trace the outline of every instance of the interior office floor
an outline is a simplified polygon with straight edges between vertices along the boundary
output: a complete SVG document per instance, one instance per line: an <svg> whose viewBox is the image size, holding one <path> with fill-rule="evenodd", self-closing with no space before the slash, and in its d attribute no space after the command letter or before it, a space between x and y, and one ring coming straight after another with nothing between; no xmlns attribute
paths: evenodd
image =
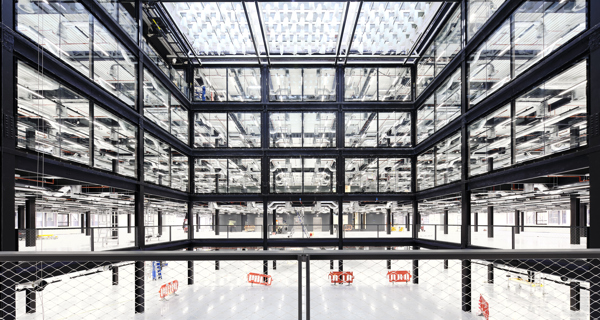
<svg viewBox="0 0 600 320"><path fill-rule="evenodd" d="M298 313L298 266L296 261L278 261L275 271L270 260L268 273L273 279L271 287L247 283L247 273L263 273L262 261L221 261L216 271L214 261L194 262L194 285L187 285L187 262L169 262L162 270L162 279L152 280L152 262L145 262L145 313L134 315L134 266L130 264L119 267L119 284L111 285L112 274L110 270L79 277L62 277L61 281L49 284L45 290L37 293L37 313L25 314L25 292L17 292L17 319L223 319L295 319ZM569 286L544 280L543 277L561 281L558 277L536 274L535 284L540 283L544 287L533 287L518 279L520 269L494 270L494 284L487 283L487 266L476 261L472 263L472 312L461 312L461 261L450 260L446 270L441 260L419 260L419 283L390 283L386 275L388 271L385 260L369 261L343 261L343 270L353 272L354 280L351 285L332 285L328 276L330 271L330 261L310 261L310 306L312 319L369 319L378 318L403 319L479 319L478 304L481 295L489 303L491 319L589 319L589 292L581 290L581 311L569 311ZM176 280L180 283L176 294L160 300L159 291L161 285ZM390 269L412 271L412 261L393 260ZM335 271L339 261L334 261Z"/></svg>

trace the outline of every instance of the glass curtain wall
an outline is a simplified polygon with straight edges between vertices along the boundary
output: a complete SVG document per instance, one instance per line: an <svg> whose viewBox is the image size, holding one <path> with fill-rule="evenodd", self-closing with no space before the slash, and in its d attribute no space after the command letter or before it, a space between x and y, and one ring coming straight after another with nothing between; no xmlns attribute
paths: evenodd
<svg viewBox="0 0 600 320"><path fill-rule="evenodd" d="M511 105L509 104L476 121L468 127L469 137L469 152L470 156L469 175L472 176L488 172L511 165L511 140L511 130L512 124Z"/></svg>
<svg viewBox="0 0 600 320"><path fill-rule="evenodd" d="M453 120L460 116L461 110L461 89L462 85L461 76L461 69L459 68L447 79L442 84L419 108L417 111L418 120L417 125L417 143L420 143Z"/></svg>
<svg viewBox="0 0 600 320"><path fill-rule="evenodd" d="M335 77L336 73L334 68L271 68L269 71L269 101L278 102L292 102L296 101L319 102L325 102L336 101L336 84Z"/></svg>
<svg viewBox="0 0 600 320"><path fill-rule="evenodd" d="M389 193L410 192L411 188L411 166L409 158L345 158L345 193Z"/></svg>
<svg viewBox="0 0 600 320"><path fill-rule="evenodd" d="M230 193L261 193L261 159L256 158L240 158L218 159L202 158L200 159L195 159L195 193L219 193L223 194Z"/></svg>
<svg viewBox="0 0 600 320"><path fill-rule="evenodd" d="M429 47L425 49L417 65L417 74L416 95L419 96L442 71L446 66L458 53L462 48L461 23L461 11L460 6L454 10L449 20L443 26Z"/></svg>
<svg viewBox="0 0 600 320"><path fill-rule="evenodd" d="M270 160L270 187L271 193L336 193L336 158L275 158Z"/></svg>
<svg viewBox="0 0 600 320"><path fill-rule="evenodd" d="M258 112L231 112L229 113L196 113L194 124L194 148L257 148L261 146L261 114Z"/></svg>
<svg viewBox="0 0 600 320"><path fill-rule="evenodd" d="M261 74L259 68L196 68L194 71L194 101L228 102L261 102Z"/></svg>
<svg viewBox="0 0 600 320"><path fill-rule="evenodd" d="M330 148L336 146L337 118L337 113L333 112L275 112L269 114L270 147L275 148L297 148L301 147L312 148Z"/></svg>
<svg viewBox="0 0 600 320"><path fill-rule="evenodd" d="M483 26L495 13L504 3L507 0L467 0L467 41L469 41Z"/></svg>
<svg viewBox="0 0 600 320"><path fill-rule="evenodd" d="M26 0L17 0L16 5L16 30L56 56L62 61L87 77L131 107L135 107L135 99L137 90L136 81L136 73L137 59L96 19L85 8L82 4L76 1L60 1L52 0L37 2ZM81 60L81 56L90 58Z"/></svg>
<svg viewBox="0 0 600 320"><path fill-rule="evenodd" d="M177 99L173 97L169 91L162 84L152 73L145 69L144 72L144 108L143 112L145 117L159 126L180 140L187 144L189 135L188 132L188 112Z"/></svg>
<svg viewBox="0 0 600 320"><path fill-rule="evenodd" d="M461 179L461 136L460 132L445 139L438 143L432 148L426 151L417 157L417 189L424 190L433 187L444 185Z"/></svg>
<svg viewBox="0 0 600 320"><path fill-rule="evenodd" d="M587 23L587 2L580 0L566 0L562 1L525 1L499 29L486 40L469 58L469 101L470 107L476 105L509 82L558 49L586 29Z"/></svg>
<svg viewBox="0 0 600 320"><path fill-rule="evenodd" d="M344 112L345 130L345 137L344 139L346 148L366 148L407 147L411 147L411 124L410 113L406 112Z"/></svg>
<svg viewBox="0 0 600 320"><path fill-rule="evenodd" d="M107 111L99 106L95 106L76 92L57 81L41 74L24 63L18 61L17 68L17 107L18 119L17 124L18 142L17 147L30 150L66 160L75 162L127 176L136 177L136 161L135 154L137 139L137 127L131 123ZM93 141L93 149L89 141ZM89 154L93 150L93 155Z"/></svg>
<svg viewBox="0 0 600 320"><path fill-rule="evenodd" d="M405 68L399 67L397 68L345 68L344 73L345 82L344 95L344 101L411 101L411 73L410 68Z"/></svg>
<svg viewBox="0 0 600 320"><path fill-rule="evenodd" d="M144 181L153 183L158 185L170 187L171 185L171 148L168 144L148 133L144 131Z"/></svg>
<svg viewBox="0 0 600 320"><path fill-rule="evenodd" d="M138 27L136 22L134 18L135 14L135 1L129 0L97 0L104 9L121 27L129 36L133 40L137 42L138 36Z"/></svg>

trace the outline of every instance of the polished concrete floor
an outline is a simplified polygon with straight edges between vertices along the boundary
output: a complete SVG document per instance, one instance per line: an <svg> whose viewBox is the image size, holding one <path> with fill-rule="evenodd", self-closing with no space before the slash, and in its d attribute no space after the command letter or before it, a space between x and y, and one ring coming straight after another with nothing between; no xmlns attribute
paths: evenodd
<svg viewBox="0 0 600 320"><path fill-rule="evenodd" d="M221 319L298 319L298 265L296 261L278 261L275 271L270 260L268 273L274 279L271 286L249 284L246 277L249 272L263 273L262 261L220 261L219 270L215 270L215 262L194 262L194 284L187 285L187 262L170 262L162 270L162 279L152 280L152 262L145 262L145 313L134 315L134 265L127 265L119 267L119 285L112 285L110 270L79 277L63 277L37 294L37 309L35 314L25 314L25 292L17 292L17 319ZM330 261L310 261L310 307L312 319L482 319L478 314L478 302L481 295L489 302L491 319L589 319L589 293L582 290L581 311L569 311L569 289L566 285L542 280L538 273L536 282L544 283L544 288L532 287L519 281L509 280L518 276L518 269L494 270L494 284L487 283L487 267L474 261L472 265L472 312L461 312L461 262L450 260L448 269L444 269L443 262L434 260L419 261L419 283L390 283L386 275L388 271L386 261L343 261L343 270L352 271L355 278L351 285L332 285L329 279ZM180 282L178 292L161 302L158 291L162 285L173 280ZM393 260L390 269L412 271L412 261ZM306 268L304 264L302 273L305 278ZM306 302L305 288L302 302ZM337 271L338 260L333 264Z"/></svg>

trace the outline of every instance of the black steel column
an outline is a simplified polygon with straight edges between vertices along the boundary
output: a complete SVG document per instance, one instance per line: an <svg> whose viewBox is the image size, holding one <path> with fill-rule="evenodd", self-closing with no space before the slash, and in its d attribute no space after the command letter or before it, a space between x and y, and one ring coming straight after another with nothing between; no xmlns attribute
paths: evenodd
<svg viewBox="0 0 600 320"><path fill-rule="evenodd" d="M494 210L493 206L488 206L487 209L487 218L488 238L493 238L494 236Z"/></svg>
<svg viewBox="0 0 600 320"><path fill-rule="evenodd" d="M199 232L200 226L200 219L199 214L197 214L195 215L196 219L196 232Z"/></svg>
<svg viewBox="0 0 600 320"><path fill-rule="evenodd" d="M26 218L25 222L26 234L26 247L36 247L36 241L37 235L36 230L36 198L28 198L25 203Z"/></svg>
<svg viewBox="0 0 600 320"><path fill-rule="evenodd" d="M187 261L187 280L188 285L193 285L194 283L194 261ZM188 249L188 251L192 251L190 250Z"/></svg>
<svg viewBox="0 0 600 320"><path fill-rule="evenodd" d="M571 195L570 202L570 227L571 225L570 232L570 244L580 244L580 236L578 230L580 223L579 218L580 220L580 199L575 195Z"/></svg>
<svg viewBox="0 0 600 320"><path fill-rule="evenodd" d="M144 261L136 261L135 264L135 292L134 290L135 296L135 313L143 313L145 310L145 296L144 292L145 282Z"/></svg>
<svg viewBox="0 0 600 320"><path fill-rule="evenodd" d="M240 216L241 226L241 230L239 231L244 231L245 227L245 217L244 213L241 213Z"/></svg>
<svg viewBox="0 0 600 320"><path fill-rule="evenodd" d="M333 235L334 230L334 223L333 218L334 220L334 215L333 208L330 208L330 218L329 223L330 235Z"/></svg>
<svg viewBox="0 0 600 320"><path fill-rule="evenodd" d="M576 282L574 281L569 283L570 289L570 310L573 311L578 311L580 310L580 306L581 298L580 293L581 289L580 282Z"/></svg>
<svg viewBox="0 0 600 320"><path fill-rule="evenodd" d="M80 223L81 233L85 233L85 214L80 214Z"/></svg>
<svg viewBox="0 0 600 320"><path fill-rule="evenodd" d="M582 237L587 237L587 205L585 204L581 204L580 207L580 232L581 230L580 235Z"/></svg>
<svg viewBox="0 0 600 320"><path fill-rule="evenodd" d="M448 234L449 215L448 209L444 210L443 221L444 227L443 225L444 234Z"/></svg>
<svg viewBox="0 0 600 320"><path fill-rule="evenodd" d="M520 226L521 232L524 232L525 217L525 213L526 212L522 211L520 213Z"/></svg>
<svg viewBox="0 0 600 320"><path fill-rule="evenodd" d="M113 208L111 220L111 226L113 227L112 232L112 237L114 238L118 237L118 231L119 233L118 224L118 208Z"/></svg>
<svg viewBox="0 0 600 320"><path fill-rule="evenodd" d="M86 236L90 236L91 234L91 211L86 211L85 215L86 217Z"/></svg>
<svg viewBox="0 0 600 320"><path fill-rule="evenodd" d="M412 231L413 239L417 239L418 238L418 234L420 227L420 215L418 209L418 202L415 200L412 201L413 213L413 222L412 220L413 229Z"/></svg>
<svg viewBox="0 0 600 320"><path fill-rule="evenodd" d="M444 269L448 269L448 260L446 259L443 261Z"/></svg>
<svg viewBox="0 0 600 320"><path fill-rule="evenodd" d="M157 210L157 217L158 231L158 235L161 236L163 235L163 219L162 210L163 209L159 208Z"/></svg>
<svg viewBox="0 0 600 320"><path fill-rule="evenodd" d="M410 231L410 213L407 213L405 217L405 227L406 231Z"/></svg>
<svg viewBox="0 0 600 320"><path fill-rule="evenodd" d="M219 209L215 209L214 218L213 224L214 224L215 235L219 235Z"/></svg>
<svg viewBox="0 0 600 320"><path fill-rule="evenodd" d="M419 260L412 260L412 280L413 284L418 284L419 282ZM419 250L419 247L413 246L412 250Z"/></svg>
<svg viewBox="0 0 600 320"><path fill-rule="evenodd" d="M494 265L492 264L488 264L488 272L487 270L488 278L488 283L494 283Z"/></svg>
<svg viewBox="0 0 600 320"><path fill-rule="evenodd" d="M387 220L386 221L386 234L391 234L391 226L392 228L391 221L391 209L389 208L387 209L386 210L386 216ZM361 221L362 223L362 218Z"/></svg>
<svg viewBox="0 0 600 320"><path fill-rule="evenodd" d="M127 216L127 233L131 233L131 214L128 213Z"/></svg>
<svg viewBox="0 0 600 320"><path fill-rule="evenodd" d="M32 313L36 313L36 291L32 289L26 289L25 292L26 297L25 295L26 302L25 300L26 308L26 313L30 314Z"/></svg>
<svg viewBox="0 0 600 320"><path fill-rule="evenodd" d="M515 226L514 230L515 234L520 234L520 212L519 210L515 210L514 217L514 226Z"/></svg>
<svg viewBox="0 0 600 320"><path fill-rule="evenodd" d="M26 228L26 219L25 206L21 205L17 207L18 217L18 229L20 229L22 230Z"/></svg>
<svg viewBox="0 0 600 320"><path fill-rule="evenodd" d="M478 212L474 212L473 217L474 218L473 225L474 225L473 230L474 232L478 232Z"/></svg>
<svg viewBox="0 0 600 320"><path fill-rule="evenodd" d="M461 274L462 276L462 311L469 312L471 311L471 291L472 293L471 286L471 260L461 260L461 264L462 270Z"/></svg>
<svg viewBox="0 0 600 320"><path fill-rule="evenodd" d="M112 269L112 285L118 285L119 281L119 267L113 266Z"/></svg>

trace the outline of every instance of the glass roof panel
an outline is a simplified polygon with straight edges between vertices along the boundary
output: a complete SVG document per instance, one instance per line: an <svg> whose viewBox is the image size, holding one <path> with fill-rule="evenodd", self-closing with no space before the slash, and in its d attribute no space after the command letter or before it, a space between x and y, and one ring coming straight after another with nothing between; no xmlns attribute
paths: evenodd
<svg viewBox="0 0 600 320"><path fill-rule="evenodd" d="M356 28L350 51L351 54L368 55L406 55L410 54L411 50L431 21L440 7L442 2L364 2L361 11L357 21Z"/></svg>
<svg viewBox="0 0 600 320"><path fill-rule="evenodd" d="M195 53L200 56L209 56L256 55L255 49L248 22L241 2L182 2L178 3L164 3L165 7L180 30L187 38Z"/></svg>
<svg viewBox="0 0 600 320"><path fill-rule="evenodd" d="M337 48L337 44L341 31L342 21L346 3L342 2L264 2L260 4L262 22L265 29L269 52L272 55L299 55L324 54L335 55Z"/></svg>

